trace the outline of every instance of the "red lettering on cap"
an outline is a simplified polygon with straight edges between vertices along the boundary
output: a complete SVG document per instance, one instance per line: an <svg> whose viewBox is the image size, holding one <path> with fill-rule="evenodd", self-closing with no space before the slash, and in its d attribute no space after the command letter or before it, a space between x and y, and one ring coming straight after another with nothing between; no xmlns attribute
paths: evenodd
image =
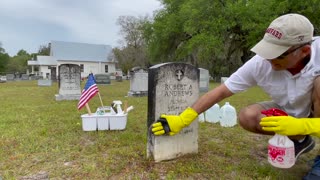
<svg viewBox="0 0 320 180"><path fill-rule="evenodd" d="M282 33L281 32L277 30L272 28L268 28L265 33L267 33L279 39L281 39L282 35Z"/></svg>

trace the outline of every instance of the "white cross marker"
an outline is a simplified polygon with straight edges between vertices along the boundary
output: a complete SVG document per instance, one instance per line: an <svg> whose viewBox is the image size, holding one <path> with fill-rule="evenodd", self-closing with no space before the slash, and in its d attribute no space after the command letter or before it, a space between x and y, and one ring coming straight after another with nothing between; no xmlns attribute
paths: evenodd
<svg viewBox="0 0 320 180"><path fill-rule="evenodd" d="M176 73L177 77L178 75L178 80L181 80L183 74L181 70L178 70Z"/></svg>

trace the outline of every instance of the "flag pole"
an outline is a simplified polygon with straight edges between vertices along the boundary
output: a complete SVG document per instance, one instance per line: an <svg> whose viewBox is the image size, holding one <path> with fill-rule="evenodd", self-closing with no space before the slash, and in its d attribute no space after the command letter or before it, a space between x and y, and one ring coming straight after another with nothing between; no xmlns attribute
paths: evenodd
<svg viewBox="0 0 320 180"><path fill-rule="evenodd" d="M127 101L125 101L124 106L124 114L128 113L127 112L128 105Z"/></svg>
<svg viewBox="0 0 320 180"><path fill-rule="evenodd" d="M102 106L104 113L105 111L104 106L102 100L101 95L100 97L100 92L98 92L98 95Z"/></svg>
<svg viewBox="0 0 320 180"><path fill-rule="evenodd" d="M88 115L91 115L92 114L89 106L87 102L85 105L87 109L88 113Z"/></svg>

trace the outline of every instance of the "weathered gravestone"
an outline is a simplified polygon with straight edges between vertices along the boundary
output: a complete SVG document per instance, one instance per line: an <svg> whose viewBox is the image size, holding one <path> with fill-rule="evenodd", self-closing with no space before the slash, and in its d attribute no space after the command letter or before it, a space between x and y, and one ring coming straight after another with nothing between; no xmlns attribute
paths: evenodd
<svg viewBox="0 0 320 180"><path fill-rule="evenodd" d="M200 72L200 77L199 84L200 92L208 92L209 88L209 71L207 69L199 68Z"/></svg>
<svg viewBox="0 0 320 180"><path fill-rule="evenodd" d="M190 106L199 98L199 69L191 65L182 63L165 63L153 66L149 68L148 93L148 119L147 123L148 131L147 154L148 157L153 156L153 158L156 162L173 159L183 155L198 152L198 120L193 121L189 126L184 128L181 132L173 136L164 135L162 136L154 136L151 131L151 124L158 120L161 114L171 114L178 115L189 106Z"/></svg>
<svg viewBox="0 0 320 180"><path fill-rule="evenodd" d="M7 81L13 81L15 79L15 75L13 74L6 74L6 77Z"/></svg>
<svg viewBox="0 0 320 180"><path fill-rule="evenodd" d="M29 80L29 75L27 74L22 74L21 76L21 80Z"/></svg>
<svg viewBox="0 0 320 180"><path fill-rule="evenodd" d="M122 76L115 76L116 81L118 82L122 82Z"/></svg>
<svg viewBox="0 0 320 180"><path fill-rule="evenodd" d="M110 74L96 74L94 75L96 83L97 84L111 84Z"/></svg>
<svg viewBox="0 0 320 180"><path fill-rule="evenodd" d="M148 71L142 68L136 67L137 68L133 68L130 72L130 89L128 93L128 96L147 96L148 94Z"/></svg>
<svg viewBox="0 0 320 180"><path fill-rule="evenodd" d="M57 101L62 100L77 100L79 99L81 95L80 78L81 78L80 67L79 65L71 64L61 64L59 67L59 94L55 95Z"/></svg>

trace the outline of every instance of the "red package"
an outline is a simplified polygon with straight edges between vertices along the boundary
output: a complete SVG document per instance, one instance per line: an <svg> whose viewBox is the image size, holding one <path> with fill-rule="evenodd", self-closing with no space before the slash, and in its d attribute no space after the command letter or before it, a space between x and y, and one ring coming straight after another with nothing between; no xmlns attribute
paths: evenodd
<svg viewBox="0 0 320 180"><path fill-rule="evenodd" d="M267 116L288 116L288 114L284 111L276 108L272 108L270 109L261 111L261 114L263 114Z"/></svg>

